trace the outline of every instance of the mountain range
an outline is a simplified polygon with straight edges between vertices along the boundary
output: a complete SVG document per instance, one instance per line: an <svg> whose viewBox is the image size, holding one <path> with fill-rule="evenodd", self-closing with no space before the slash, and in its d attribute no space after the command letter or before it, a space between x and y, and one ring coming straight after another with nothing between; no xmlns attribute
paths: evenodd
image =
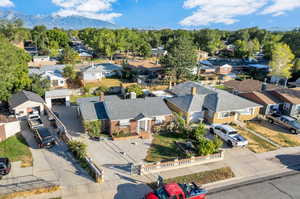
<svg viewBox="0 0 300 199"><path fill-rule="evenodd" d="M30 28L32 28L37 25L43 25L50 29L55 28L53 27L62 28L68 30L73 29L94 28L118 28L118 26L114 24L105 21L93 19L77 16L61 17L57 16L45 15L29 15L17 12L10 10L0 10L0 19L11 20L17 19L21 19L23 22L25 27Z"/></svg>

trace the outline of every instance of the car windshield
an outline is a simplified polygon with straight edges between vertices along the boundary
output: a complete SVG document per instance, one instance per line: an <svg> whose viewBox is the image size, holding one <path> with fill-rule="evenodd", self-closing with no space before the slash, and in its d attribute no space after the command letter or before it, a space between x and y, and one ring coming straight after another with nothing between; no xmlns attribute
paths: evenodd
<svg viewBox="0 0 300 199"><path fill-rule="evenodd" d="M295 120L295 121L292 122L292 125L297 128L300 129L300 123L299 122Z"/></svg>
<svg viewBox="0 0 300 199"><path fill-rule="evenodd" d="M167 193L164 189L165 188L160 188L156 190L155 193L158 197L160 199L168 199L169 197Z"/></svg>
<svg viewBox="0 0 300 199"><path fill-rule="evenodd" d="M230 135L236 135L238 133L235 131L231 131L227 134Z"/></svg>

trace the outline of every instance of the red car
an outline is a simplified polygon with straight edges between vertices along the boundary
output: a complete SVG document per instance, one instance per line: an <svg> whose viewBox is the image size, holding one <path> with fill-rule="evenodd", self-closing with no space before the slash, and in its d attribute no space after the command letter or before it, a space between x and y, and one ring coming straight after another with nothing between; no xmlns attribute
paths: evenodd
<svg viewBox="0 0 300 199"><path fill-rule="evenodd" d="M146 195L144 199L205 199L206 197L207 191L198 187L195 183L186 184L182 184L172 183L171 184L167 184Z"/></svg>

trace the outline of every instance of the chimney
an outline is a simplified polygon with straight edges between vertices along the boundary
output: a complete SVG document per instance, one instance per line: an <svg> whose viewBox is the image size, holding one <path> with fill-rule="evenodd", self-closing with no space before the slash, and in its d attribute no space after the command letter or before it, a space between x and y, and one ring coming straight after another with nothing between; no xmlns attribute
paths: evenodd
<svg viewBox="0 0 300 199"><path fill-rule="evenodd" d="M99 97L99 101L102 102L104 102L104 94L105 93L101 92Z"/></svg>
<svg viewBox="0 0 300 199"><path fill-rule="evenodd" d="M191 95L195 96L197 93L197 88L196 87L192 87L191 90Z"/></svg>
<svg viewBox="0 0 300 199"><path fill-rule="evenodd" d="M130 92L130 99L136 99L136 93L134 92Z"/></svg>
<svg viewBox="0 0 300 199"><path fill-rule="evenodd" d="M265 83L262 83L261 87L261 91L263 91L267 90L267 83L263 82Z"/></svg>
<svg viewBox="0 0 300 199"><path fill-rule="evenodd" d="M172 89L172 82L170 80L169 85L168 89L170 89L168 90Z"/></svg>

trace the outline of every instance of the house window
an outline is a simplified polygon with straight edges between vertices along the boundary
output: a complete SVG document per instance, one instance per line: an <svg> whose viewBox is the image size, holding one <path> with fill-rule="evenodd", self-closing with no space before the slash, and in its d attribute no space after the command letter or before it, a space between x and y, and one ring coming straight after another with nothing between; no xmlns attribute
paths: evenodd
<svg viewBox="0 0 300 199"><path fill-rule="evenodd" d="M283 108L284 110L289 111L290 107L290 104L288 103L284 103Z"/></svg>
<svg viewBox="0 0 300 199"><path fill-rule="evenodd" d="M163 116L157 116L159 117L155 117L155 124L161 124L165 121L165 117Z"/></svg>
<svg viewBox="0 0 300 199"><path fill-rule="evenodd" d="M231 116L231 113L229 112L222 112L220 113L219 114L219 118L226 118Z"/></svg>
<svg viewBox="0 0 300 199"><path fill-rule="evenodd" d="M130 124L130 120L120 120L119 123L120 126L129 126Z"/></svg>

